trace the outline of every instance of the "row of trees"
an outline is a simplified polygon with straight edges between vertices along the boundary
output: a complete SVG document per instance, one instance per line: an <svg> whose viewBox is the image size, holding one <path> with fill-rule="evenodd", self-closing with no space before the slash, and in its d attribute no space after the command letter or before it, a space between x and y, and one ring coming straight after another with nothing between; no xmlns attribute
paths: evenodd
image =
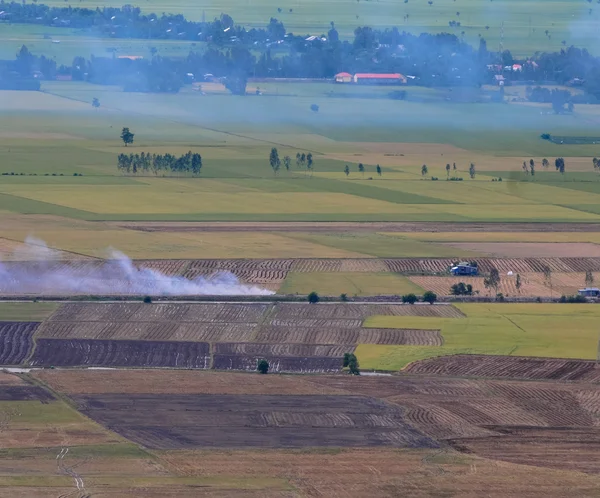
<svg viewBox="0 0 600 498"><path fill-rule="evenodd" d="M163 155L146 153L137 154L119 154L117 167L120 172L124 174L144 174L153 173L155 176L162 172L177 175L192 175L197 176L201 173L202 163L202 159L201 154L189 152L179 157L173 155L168 153Z"/></svg>
<svg viewBox="0 0 600 498"><path fill-rule="evenodd" d="M282 166L289 172L292 160L290 156L286 155L281 159L277 148L273 147L271 150L269 157L269 163L275 176L277 176ZM296 167L299 169L306 169L306 172L312 176L314 169L314 161L312 153L302 153L298 152L296 155Z"/></svg>
<svg viewBox="0 0 600 498"><path fill-rule="evenodd" d="M451 168L455 173L457 170L456 162L455 164L454 162L452 168L448 162L445 167L447 175L447 178L450 179L450 174ZM474 163L470 163L469 170L470 179L474 179L476 176L476 168ZM428 167L425 163L421 168L421 175L426 176L429 171ZM458 179L456 178L452 178L453 180Z"/></svg>
<svg viewBox="0 0 600 498"><path fill-rule="evenodd" d="M398 72L414 76L413 84L430 85L477 86L492 81L496 72L487 67L502 67L516 63L522 64L522 71L508 73L508 78L532 81L554 81L563 84L575 81L596 98L600 98L600 59L591 55L587 50L570 47L554 53L543 53L516 60L508 50L501 53L488 51L486 42L482 37L477 48L468 45L455 35L446 33L413 35L395 28L379 30L367 26L357 27L351 41L341 41L333 21L328 32L310 42L306 42L306 34L298 35L288 33L283 23L272 17L263 28L248 29L235 23L231 16L224 14L211 21L191 22L182 15L166 14L142 14L139 8L126 5L121 8L92 9L73 7L49 7L43 4L8 2L2 1L0 19L18 23L30 23L61 27L78 28L96 35L109 37L189 40L210 42L209 50L192 54L186 59L169 59L159 58L158 62L142 60L116 63L110 57L88 61L78 56L70 67L57 67L50 59L27 63L28 74L37 69L50 79L58 72L105 84L122 84L133 91L174 91L190 72L201 75L208 73L227 78L226 83L233 93L245 93L245 82L248 77L281 77L330 78L338 72ZM551 92L536 88L529 91L531 100L551 102L557 113L571 109L575 97L564 91ZM277 47L277 57L271 54L272 47ZM257 49L263 52L255 56Z"/></svg>

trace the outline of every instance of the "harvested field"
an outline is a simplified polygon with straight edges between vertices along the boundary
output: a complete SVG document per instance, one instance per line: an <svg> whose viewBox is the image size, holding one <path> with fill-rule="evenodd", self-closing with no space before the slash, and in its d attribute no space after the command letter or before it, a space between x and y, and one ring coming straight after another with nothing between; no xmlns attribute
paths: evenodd
<svg viewBox="0 0 600 498"><path fill-rule="evenodd" d="M356 349L354 345L300 344L271 344L249 343L216 343L214 347L213 368L219 370L239 370L256 371L258 362L262 359L268 360L270 372L316 373L321 372L339 372L342 368L342 358L345 353L351 353Z"/></svg>
<svg viewBox="0 0 600 498"><path fill-rule="evenodd" d="M53 339L80 339L113 340L168 341L198 341L202 342L227 341L243 341L251 339L256 324L232 323L207 323L145 322L125 321L123 322L47 322L41 326L37 337Z"/></svg>
<svg viewBox="0 0 600 498"><path fill-rule="evenodd" d="M258 321L270 306L269 304L254 303L250 304L224 303L156 303L152 304L136 303L68 303L61 306L51 317L49 321L96 321L109 320L113 321L132 320L140 322L167 321L175 320L181 322L240 322L245 323Z"/></svg>
<svg viewBox="0 0 600 498"><path fill-rule="evenodd" d="M471 355L452 355L415 362L408 366L404 371L415 374L428 374L475 377L552 380L592 382L600 382L600 366L594 361L577 360L495 356Z"/></svg>
<svg viewBox="0 0 600 498"><path fill-rule="evenodd" d="M33 346L32 336L40 324L36 322L0 322L0 365L17 365L22 363L27 358Z"/></svg>
<svg viewBox="0 0 600 498"><path fill-rule="evenodd" d="M529 272L519 273L521 280L521 289L516 289L516 276L518 271L511 270L514 274L510 276L501 273L501 279L498 291L505 296L544 297L556 297L562 295L575 295L580 288L585 287L585 273L573 272L569 273L557 272L552 272L552 289L546 281L542 273L533 273ZM478 291L480 295L487 295L490 291L484 287L483 277L444 276L411 276L406 277L416 284L439 295L450 295L450 289L452 285L461 282L472 285L474 293ZM600 273L595 273L594 278L598 281Z"/></svg>
<svg viewBox="0 0 600 498"><path fill-rule="evenodd" d="M600 473L600 431L563 428L557 429L544 429L532 427L507 427L497 429L502 435L501 437L487 438L466 438L448 441L452 447L464 453L473 453L485 458L521 464L553 468L561 470L575 470L588 473Z"/></svg>
<svg viewBox="0 0 600 498"><path fill-rule="evenodd" d="M294 376L249 375L244 373L179 370L125 370L121 371L93 370L40 370L33 373L35 377L48 384L54 389L70 395L101 394L119 393L128 394L146 393L159 395L170 394L194 395L199 394L236 394L259 395L263 394L324 395L334 395L348 392L312 383L308 377Z"/></svg>
<svg viewBox="0 0 600 498"><path fill-rule="evenodd" d="M301 496L340 497L347 495L350 489L354 496L378 498L397 496L426 497L452 496L468 498L491 497L560 497L567 493L573 496L593 496L600 483L598 476L569 471L560 471L485 459L448 449L420 450L406 450L386 448L354 448L335 451L308 451L278 450L260 451L260 458L256 458L256 452L241 451L185 450L167 452L162 459L163 465L181 475L196 476L216 475L226 479L231 469L235 469L236 475L249 478L261 475L288 478Z"/></svg>
<svg viewBox="0 0 600 498"><path fill-rule="evenodd" d="M277 303L272 319L350 319L363 320L368 317L376 315L393 316L417 316L440 317L464 317L463 313L457 308L453 306L443 305L399 305L357 304L329 304L325 303L317 305L294 303Z"/></svg>
<svg viewBox="0 0 600 498"><path fill-rule="evenodd" d="M166 275L183 275L190 264L190 261L186 260L143 260L141 261L136 261L136 266L139 268L145 268L157 271Z"/></svg>
<svg viewBox="0 0 600 498"><path fill-rule="evenodd" d="M25 383L19 376L9 373L0 370L0 387L7 386L13 386L24 385Z"/></svg>
<svg viewBox="0 0 600 498"><path fill-rule="evenodd" d="M438 330L414 330L410 329L342 328L329 327L323 328L266 325L260 328L255 338L255 342L267 342L289 344L382 344L409 345L443 345L443 340Z"/></svg>
<svg viewBox="0 0 600 498"><path fill-rule="evenodd" d="M266 355L271 356L308 357L327 357L340 358L346 353L350 353L354 351L355 345L305 344L271 344L249 343L217 343L213 346L215 355L249 355L262 356Z"/></svg>
<svg viewBox="0 0 600 498"><path fill-rule="evenodd" d="M491 255L500 258L559 258L564 257L577 258L600 257L600 245L580 242L576 243L539 243L509 242L505 243L501 242L453 242L442 244L444 245L457 248L462 250Z"/></svg>
<svg viewBox="0 0 600 498"><path fill-rule="evenodd" d="M55 398L46 390L38 386L28 385L10 385L0 384L0 401L40 401L44 403L49 402ZM0 422L0 429L2 428Z"/></svg>
<svg viewBox="0 0 600 498"><path fill-rule="evenodd" d="M285 448L355 446L436 447L436 442L404 423L401 409L375 399L359 396L339 396L203 395L190 396L172 395L114 395L75 396L74 399L83 413L136 443L153 449L262 447Z"/></svg>
<svg viewBox="0 0 600 498"><path fill-rule="evenodd" d="M68 340L38 339L34 354L29 363L33 366L98 366L109 367L113 366L132 367L208 368L210 361L209 344L199 342L120 341L98 340Z"/></svg>
<svg viewBox="0 0 600 498"><path fill-rule="evenodd" d="M297 357L292 356L254 355L235 354L231 355L223 354L215 354L213 361L213 368L217 370L235 370L256 371L258 362L263 359L269 362L269 372L318 373L325 373L338 372L342 370L342 357L319 356Z"/></svg>

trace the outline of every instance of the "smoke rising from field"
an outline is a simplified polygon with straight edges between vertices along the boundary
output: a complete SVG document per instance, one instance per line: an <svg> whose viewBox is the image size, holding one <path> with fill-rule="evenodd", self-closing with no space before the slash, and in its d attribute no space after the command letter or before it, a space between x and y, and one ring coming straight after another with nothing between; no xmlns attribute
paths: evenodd
<svg viewBox="0 0 600 498"><path fill-rule="evenodd" d="M7 263L0 262L0 294L70 295L130 295L175 296L214 295L222 296L245 295L270 295L274 292L259 287L243 284L236 276L229 272L220 272L208 277L200 277L189 279L179 276L166 275L157 270L136 267L130 258L118 251L110 248L108 259L102 262L92 261L73 264L58 261L57 257L60 253L48 247L45 242L28 236L23 247L15 251L14 258L20 260Z"/></svg>

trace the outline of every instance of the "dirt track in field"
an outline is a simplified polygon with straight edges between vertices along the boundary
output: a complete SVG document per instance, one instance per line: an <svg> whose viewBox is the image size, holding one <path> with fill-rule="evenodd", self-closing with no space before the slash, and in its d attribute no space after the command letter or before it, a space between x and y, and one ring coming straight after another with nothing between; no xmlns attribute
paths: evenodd
<svg viewBox="0 0 600 498"><path fill-rule="evenodd" d="M305 232L403 232L600 232L600 224L590 223L457 223L419 222L114 222L109 224L123 228L134 230L154 232Z"/></svg>

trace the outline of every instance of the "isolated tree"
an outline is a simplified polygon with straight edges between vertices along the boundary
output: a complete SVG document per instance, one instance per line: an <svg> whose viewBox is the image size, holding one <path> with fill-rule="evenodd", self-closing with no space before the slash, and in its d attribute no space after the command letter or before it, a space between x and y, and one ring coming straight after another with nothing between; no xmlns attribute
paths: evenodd
<svg viewBox="0 0 600 498"><path fill-rule="evenodd" d="M542 167L545 169L547 169L549 165L549 161L545 158L543 158L542 161Z"/></svg>
<svg viewBox="0 0 600 498"><path fill-rule="evenodd" d="M352 353L344 353L343 360L343 368L347 368L349 364Z"/></svg>
<svg viewBox="0 0 600 498"><path fill-rule="evenodd" d="M378 176L382 176L382 170L379 164L377 164L376 167L376 171Z"/></svg>
<svg viewBox="0 0 600 498"><path fill-rule="evenodd" d="M599 168L599 163L598 158L594 157L593 160L593 164L594 170L600 169Z"/></svg>
<svg viewBox="0 0 600 498"><path fill-rule="evenodd" d="M456 172L457 168L455 161L453 164L453 171Z"/></svg>
<svg viewBox="0 0 600 498"><path fill-rule="evenodd" d="M555 166L556 170L560 172L562 174L564 174L565 170L565 163L564 158L556 158L555 161Z"/></svg>
<svg viewBox="0 0 600 498"><path fill-rule="evenodd" d="M526 162L524 161L523 160L522 169L524 171L525 175L527 175L529 174L529 170Z"/></svg>
<svg viewBox="0 0 600 498"><path fill-rule="evenodd" d="M344 172L346 176L347 177L348 177L350 173L350 169L348 165L345 165Z"/></svg>
<svg viewBox="0 0 600 498"><path fill-rule="evenodd" d="M469 174L471 179L474 179L476 175L475 163L471 163L469 169Z"/></svg>
<svg viewBox="0 0 600 498"><path fill-rule="evenodd" d="M319 302L320 300L320 298L318 294L314 291L308 295L307 299L310 304L315 304Z"/></svg>
<svg viewBox="0 0 600 498"><path fill-rule="evenodd" d="M358 170L362 175L364 179L365 168L363 164L364 163L359 163L358 166Z"/></svg>
<svg viewBox="0 0 600 498"><path fill-rule="evenodd" d="M530 159L529 164L530 172L532 176L535 176L535 161L532 159Z"/></svg>
<svg viewBox="0 0 600 498"><path fill-rule="evenodd" d="M437 301L437 296L434 292L430 291L426 291L423 295L423 302L427 302L432 305L433 304Z"/></svg>
<svg viewBox="0 0 600 498"><path fill-rule="evenodd" d="M592 287L594 283L594 278L593 273L589 270L587 270L585 276L585 283L586 287Z"/></svg>
<svg viewBox="0 0 600 498"><path fill-rule="evenodd" d="M302 155L298 152L296 155L296 164L297 168L300 168L302 163L301 156Z"/></svg>
<svg viewBox="0 0 600 498"><path fill-rule="evenodd" d="M257 371L262 374L267 374L269 370L270 367L268 361L264 359L261 360L257 362Z"/></svg>
<svg viewBox="0 0 600 498"><path fill-rule="evenodd" d="M123 127L120 137L124 143L126 147L134 142L134 134L129 131L131 130L127 127Z"/></svg>
<svg viewBox="0 0 600 498"><path fill-rule="evenodd" d="M273 171L276 176L278 172L281 164L277 148L273 147L270 152L269 161L270 165L273 170Z"/></svg>
<svg viewBox="0 0 600 498"><path fill-rule="evenodd" d="M359 364L357 357L353 354L351 354L349 358L348 365L348 370L351 375L360 375Z"/></svg>
<svg viewBox="0 0 600 498"><path fill-rule="evenodd" d="M287 172L289 172L291 163L291 159L290 156L286 155L283 159L284 166Z"/></svg>
<svg viewBox="0 0 600 498"><path fill-rule="evenodd" d="M546 265L543 267L544 285L545 285L550 288L551 298L553 293L552 275L552 271L550 267Z"/></svg>
<svg viewBox="0 0 600 498"><path fill-rule="evenodd" d="M447 163L446 166L447 178L449 178L449 174L450 174L451 167L449 163Z"/></svg>
<svg viewBox="0 0 600 498"><path fill-rule="evenodd" d="M418 300L417 296L415 294L411 293L407 294L402 296L402 302L406 304L411 304L411 305L415 304Z"/></svg>
<svg viewBox="0 0 600 498"><path fill-rule="evenodd" d="M486 289L493 289L497 295L501 279L498 270L494 267L492 267L488 277L484 278L484 285Z"/></svg>
<svg viewBox="0 0 600 498"><path fill-rule="evenodd" d="M100 102L98 98L93 98L92 105L94 108L98 109L100 106Z"/></svg>
<svg viewBox="0 0 600 498"><path fill-rule="evenodd" d="M307 158L307 157L305 153L302 153L300 158L301 166L303 167L305 165Z"/></svg>
<svg viewBox="0 0 600 498"><path fill-rule="evenodd" d="M515 285L517 292L521 293L520 292L520 288L521 290L522 284L520 274L517 274L516 277Z"/></svg>
<svg viewBox="0 0 600 498"><path fill-rule="evenodd" d="M422 176L426 176L428 173L428 169L426 164L424 164L421 169L421 172Z"/></svg>
<svg viewBox="0 0 600 498"><path fill-rule="evenodd" d="M311 178L313 173L314 167L313 169L314 164L313 157L312 153L309 152L306 156L306 165L307 169L310 173Z"/></svg>

